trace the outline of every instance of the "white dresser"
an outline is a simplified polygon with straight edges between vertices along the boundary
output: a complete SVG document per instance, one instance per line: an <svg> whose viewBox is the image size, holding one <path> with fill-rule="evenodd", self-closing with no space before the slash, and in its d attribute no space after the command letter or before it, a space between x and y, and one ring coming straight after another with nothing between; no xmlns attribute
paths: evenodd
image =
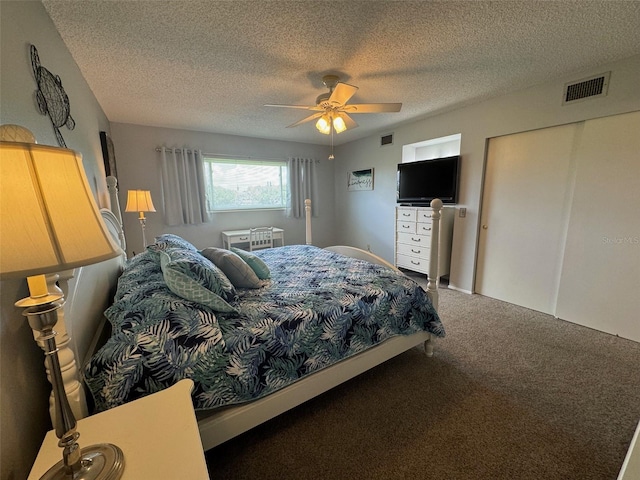
<svg viewBox="0 0 640 480"><path fill-rule="evenodd" d="M432 226L432 208L428 207L397 206L396 214L395 265L399 267L422 273L428 274L430 258L430 249ZM439 277L449 274L453 225L455 207L444 207L441 212L442 213L440 229L438 267Z"/></svg>

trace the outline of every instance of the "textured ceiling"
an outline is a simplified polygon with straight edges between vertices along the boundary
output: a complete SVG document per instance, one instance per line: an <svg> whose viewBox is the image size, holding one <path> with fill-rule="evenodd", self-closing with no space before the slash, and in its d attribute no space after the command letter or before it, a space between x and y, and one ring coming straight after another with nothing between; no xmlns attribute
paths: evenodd
<svg viewBox="0 0 640 480"><path fill-rule="evenodd" d="M91 88L110 121L322 144L329 144L329 137L318 133L312 122L293 128L285 128L308 114L303 110L264 107L265 103L313 105L318 94L328 91L322 84L323 74L337 73L341 80L360 87L350 103L403 102L401 113L353 115L360 126L334 137L336 145L376 133L391 133L395 125L520 89L640 53L640 1L503 1L497 2L475 1L414 2L404 1L125 1L43 0L44 5Z"/></svg>

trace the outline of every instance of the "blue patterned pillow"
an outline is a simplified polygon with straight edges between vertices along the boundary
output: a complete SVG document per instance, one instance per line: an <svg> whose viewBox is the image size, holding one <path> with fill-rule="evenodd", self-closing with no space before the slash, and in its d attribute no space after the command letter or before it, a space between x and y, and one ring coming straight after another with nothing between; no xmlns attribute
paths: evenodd
<svg viewBox="0 0 640 480"><path fill-rule="evenodd" d="M165 282L171 291L182 298L200 303L220 312L234 312L237 310L226 302L236 300L237 294L234 287L225 275L210 261L198 253L182 249L175 248L160 252L160 261L163 275Z"/></svg>
<svg viewBox="0 0 640 480"><path fill-rule="evenodd" d="M270 278L270 272L268 267L264 261L255 255L251 253L241 249L235 247L231 247L231 250L243 259L254 271L259 279L265 280Z"/></svg>
<svg viewBox="0 0 640 480"><path fill-rule="evenodd" d="M155 238L155 243L148 247L155 251L166 250L173 248L177 248L184 249L197 252L197 248L189 242L181 237L173 234L163 234Z"/></svg>

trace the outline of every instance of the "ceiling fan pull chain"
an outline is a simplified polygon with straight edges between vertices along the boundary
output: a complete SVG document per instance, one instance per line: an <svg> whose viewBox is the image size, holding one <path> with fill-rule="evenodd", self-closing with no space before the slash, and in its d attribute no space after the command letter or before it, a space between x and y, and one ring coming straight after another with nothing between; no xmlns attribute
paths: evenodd
<svg viewBox="0 0 640 480"><path fill-rule="evenodd" d="M333 126L331 123L331 152L328 158L330 160L334 160L333 147Z"/></svg>

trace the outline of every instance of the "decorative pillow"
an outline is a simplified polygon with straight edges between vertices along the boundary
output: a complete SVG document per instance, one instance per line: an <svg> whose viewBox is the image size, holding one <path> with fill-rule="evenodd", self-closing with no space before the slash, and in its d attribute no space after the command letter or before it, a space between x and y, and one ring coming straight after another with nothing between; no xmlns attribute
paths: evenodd
<svg viewBox="0 0 640 480"><path fill-rule="evenodd" d="M235 288L224 274L209 260L198 253L182 249L175 248L160 252L160 261L164 280L170 290L177 295L188 300L200 303L220 312L234 312L237 310L226 302L235 300L236 296Z"/></svg>
<svg viewBox="0 0 640 480"><path fill-rule="evenodd" d="M235 247L231 247L232 252L236 253L239 256L251 267L256 274L259 279L265 280L270 278L270 272L268 267L264 261L255 255L251 253L241 249Z"/></svg>
<svg viewBox="0 0 640 480"><path fill-rule="evenodd" d="M229 279L236 288L260 288L263 284L254 271L239 255L229 250L213 247L209 247L199 251L202 255L212 261Z"/></svg>
<svg viewBox="0 0 640 480"><path fill-rule="evenodd" d="M173 234L163 234L155 238L155 243L148 248L158 251L163 250L167 250L173 248L177 248L184 249L192 251L197 252L197 248L189 242L184 239L183 238Z"/></svg>

